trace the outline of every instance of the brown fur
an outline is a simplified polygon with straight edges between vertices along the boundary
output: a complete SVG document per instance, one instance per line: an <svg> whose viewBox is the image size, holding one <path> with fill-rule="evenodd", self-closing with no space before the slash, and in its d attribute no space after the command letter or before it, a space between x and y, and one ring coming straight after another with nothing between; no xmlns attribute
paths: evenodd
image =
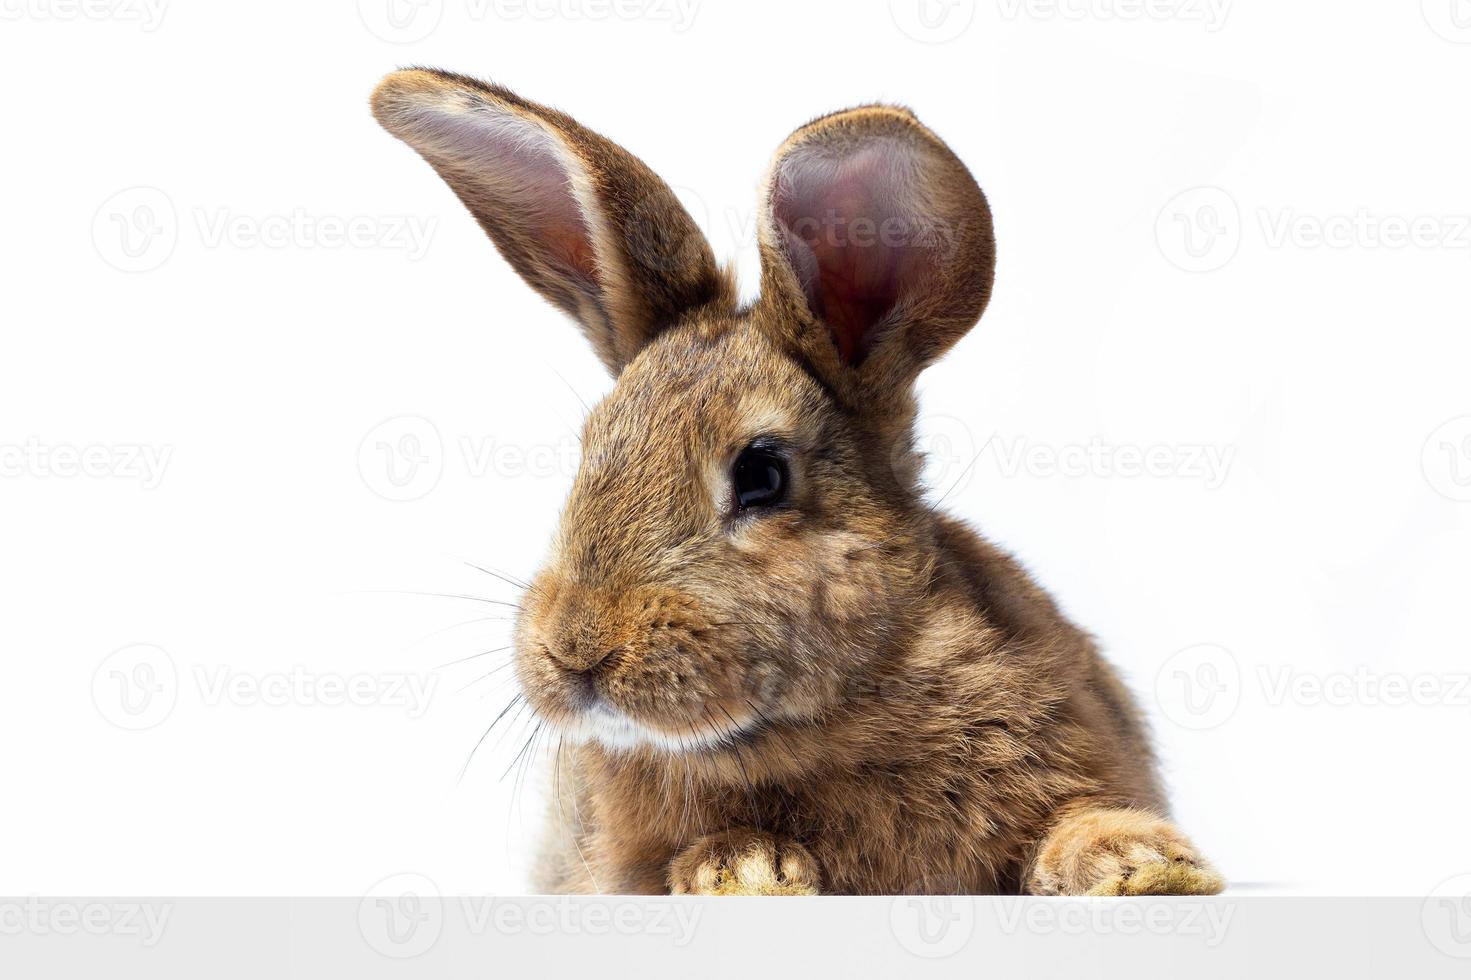
<svg viewBox="0 0 1471 980"><path fill-rule="evenodd" d="M566 732L554 821L538 884L548 891L790 894L1020 891L1057 894L1219 891L1221 880L1164 817L1165 805L1141 723L1128 695L1092 644L1011 558L921 500L913 438L913 378L969 330L989 299L995 250L985 199L961 162L907 111L878 105L830 115L801 128L780 149L762 189L763 296L752 308L737 309L729 282L673 197L636 159L562 115L464 77L418 69L389 76L373 96L377 118L430 159L525 278L578 318L619 381L586 421L583 458L550 556L524 597L516 629L516 674L539 717ZM580 220L565 221L564 201L518 208L518 187L478 170L468 148L502 130L498 113L530 117L558 141ZM732 511L729 470L736 455L756 438L775 439L789 456L791 493L783 505L757 515ZM800 227L814 214L889 220L898 236L881 248ZM679 245L652 262L639 237L651 226Z"/></svg>

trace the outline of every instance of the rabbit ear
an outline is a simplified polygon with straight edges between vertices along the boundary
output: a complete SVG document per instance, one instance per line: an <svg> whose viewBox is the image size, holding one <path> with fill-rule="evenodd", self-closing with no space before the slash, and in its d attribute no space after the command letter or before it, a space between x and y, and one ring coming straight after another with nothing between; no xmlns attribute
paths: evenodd
<svg viewBox="0 0 1471 980"><path fill-rule="evenodd" d="M448 183L517 272L546 298L579 321L602 360L615 375L657 333L688 312L712 304L734 309L734 284L717 268L710 246L668 186L631 154L561 113L521 99L509 90L459 75L426 69L409 69L388 75L372 94L372 111L383 127L418 151Z"/></svg>
<svg viewBox="0 0 1471 980"><path fill-rule="evenodd" d="M758 219L763 271L762 302L779 307L766 320L840 391L861 400L898 388L906 392L921 369L944 353L977 321L989 298L994 270L994 239L989 209L983 193L960 160L907 110L877 104L824 116L797 130L779 150L764 183Z"/></svg>

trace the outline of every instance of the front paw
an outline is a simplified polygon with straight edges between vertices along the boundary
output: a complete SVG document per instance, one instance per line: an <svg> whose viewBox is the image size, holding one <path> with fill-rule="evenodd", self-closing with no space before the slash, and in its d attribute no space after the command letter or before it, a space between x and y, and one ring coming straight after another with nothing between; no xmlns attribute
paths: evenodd
<svg viewBox="0 0 1471 980"><path fill-rule="evenodd" d="M675 858L670 867L669 882L672 894L679 895L814 895L819 893L820 878L816 862L807 850L799 844L763 832L743 830L705 836L691 844Z"/></svg>
<svg viewBox="0 0 1471 980"><path fill-rule="evenodd" d="M1152 814L1130 809L1091 809L1064 819L1041 846L1030 880L1030 890L1038 894L1112 896L1177 895L1215 895L1224 889L1225 881L1172 824Z"/></svg>

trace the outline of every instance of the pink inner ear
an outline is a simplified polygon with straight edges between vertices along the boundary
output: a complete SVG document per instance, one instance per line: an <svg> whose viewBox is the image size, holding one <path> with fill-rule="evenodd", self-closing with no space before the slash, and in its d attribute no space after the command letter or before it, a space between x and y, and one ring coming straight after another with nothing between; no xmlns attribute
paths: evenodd
<svg viewBox="0 0 1471 980"><path fill-rule="evenodd" d="M467 177L476 194L484 197L487 206L476 213L495 213L503 223L507 246L521 249L590 292L597 290L597 264L588 225L571 187L567 161L554 136L536 122L482 103L425 109L414 120L425 151L441 158Z"/></svg>
<svg viewBox="0 0 1471 980"><path fill-rule="evenodd" d="M791 262L814 315L828 325L843 361L855 365L863 360L893 314L924 282L934 263L925 252L933 243L933 221L927 222L919 201L914 153L895 139L875 139L847 147L797 148L784 160L774 182L771 207L785 238Z"/></svg>

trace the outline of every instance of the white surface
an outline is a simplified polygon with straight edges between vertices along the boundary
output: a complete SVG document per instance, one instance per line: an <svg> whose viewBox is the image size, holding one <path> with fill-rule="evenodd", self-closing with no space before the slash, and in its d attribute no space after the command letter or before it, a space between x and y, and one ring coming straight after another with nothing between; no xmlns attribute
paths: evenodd
<svg viewBox="0 0 1471 980"><path fill-rule="evenodd" d="M396 871L427 874L445 893L521 889L535 803L501 779L520 743L492 738L456 781L478 736L505 698L504 672L459 691L488 671L482 659L435 668L504 643L498 606L402 593L513 597L466 559L525 575L537 562L571 474L572 428L607 382L577 332L519 282L420 159L377 128L365 108L374 82L408 62L492 76L558 106L637 152L680 190L746 288L754 289L753 190L771 151L796 124L827 110L876 98L908 103L956 149L991 195L1002 255L995 301L981 327L922 381L938 487L988 446L945 504L1017 551L1080 622L1096 632L1154 713L1181 821L1231 877L1297 891L1421 894L1470 869L1466 596L1471 591L1470 30L1459 30L1450 4L1152 6L1170 17L1109 18L1110 4L700 3L691 21L514 15L514 8L429 0L392 35L384 5L7 5L0 35L0 893L355 894ZM1161 447L1165 476L1078 475L1008 462L1017 448ZM379 446L415 436L428 462L395 486ZM118 677L178 679L136 716L123 711ZM65 451L102 445L105 476L69 475ZM127 465L130 446L169 456L160 478ZM1384 678L1416 682L1414 703L1394 704ZM1396 225L1418 220L1420 242L1394 246ZM1228 462L1223 475L1189 462L1203 449ZM1339 245L1315 244L1312 232L1347 233Z"/></svg>
<svg viewBox="0 0 1471 980"><path fill-rule="evenodd" d="M1063 899L976 897L765 898L571 897L520 898L440 895L425 878L385 880L361 898L200 898L96 901L0 899L0 912L30 928L0 944L0 963L13 975L196 977L322 976L401 977L411 968L437 975L468 975L490 963L510 975L745 978L769 969L772 960L820 967L822 974L856 978L995 975L1146 978L1284 976L1463 978L1471 947L1464 914L1441 898L1271 898Z"/></svg>

